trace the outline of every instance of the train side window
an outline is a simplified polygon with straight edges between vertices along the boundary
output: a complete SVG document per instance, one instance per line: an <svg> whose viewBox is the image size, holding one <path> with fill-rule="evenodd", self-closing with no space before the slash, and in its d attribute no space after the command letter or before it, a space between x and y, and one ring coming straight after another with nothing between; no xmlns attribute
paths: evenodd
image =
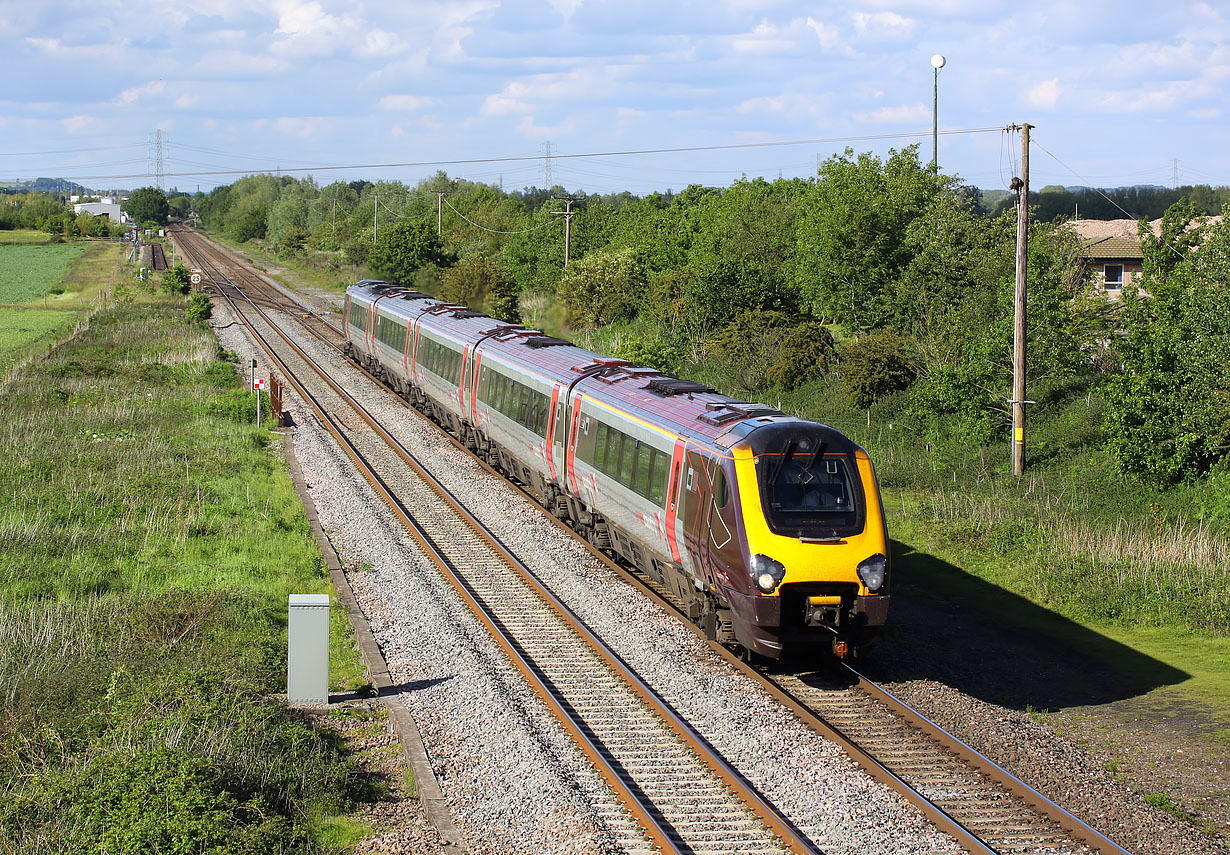
<svg viewBox="0 0 1230 855"><path fill-rule="evenodd" d="M501 374L496 374L493 381L495 389L492 400L493 405L497 411L503 414L506 411L505 400L507 388L507 384L505 376Z"/></svg>
<svg viewBox="0 0 1230 855"><path fill-rule="evenodd" d="M655 450L646 445L642 444L639 449L636 466L634 489L640 495L648 498L650 494L650 488L654 454Z"/></svg>
<svg viewBox="0 0 1230 855"><path fill-rule="evenodd" d="M547 430L547 425L550 409L550 405L549 401L545 395L541 393L535 393L537 407L537 411L535 423L535 432L541 436L545 437Z"/></svg>
<svg viewBox="0 0 1230 855"><path fill-rule="evenodd" d="M596 436L595 451L594 468L605 473L605 465L607 456L608 426L602 423L598 423Z"/></svg>
<svg viewBox="0 0 1230 855"><path fill-rule="evenodd" d="M719 508L725 508L729 501L730 497L730 492L729 487L724 470L719 468L716 482L714 490L714 498L715 506Z"/></svg>
<svg viewBox="0 0 1230 855"><path fill-rule="evenodd" d="M649 491L648 498L658 505L663 505L666 489L666 478L669 465L669 458L663 453L654 449L652 455Z"/></svg>
<svg viewBox="0 0 1230 855"><path fill-rule="evenodd" d="M631 487L633 483L637 450L637 445L631 437L624 435L623 439L620 466L619 481L625 486Z"/></svg>
<svg viewBox="0 0 1230 855"><path fill-rule="evenodd" d="M611 477L617 480L619 479L621 457L625 443L630 447L630 443L626 443L626 435L611 427L609 442L610 451L608 455L606 473Z"/></svg>
<svg viewBox="0 0 1230 855"><path fill-rule="evenodd" d="M623 435L617 430L613 428L609 430L608 447L608 453L604 473L615 479L618 479L623 440Z"/></svg>
<svg viewBox="0 0 1230 855"><path fill-rule="evenodd" d="M519 383L515 385L516 391L516 421L523 426L527 426L530 424L529 413L529 402L528 389Z"/></svg>

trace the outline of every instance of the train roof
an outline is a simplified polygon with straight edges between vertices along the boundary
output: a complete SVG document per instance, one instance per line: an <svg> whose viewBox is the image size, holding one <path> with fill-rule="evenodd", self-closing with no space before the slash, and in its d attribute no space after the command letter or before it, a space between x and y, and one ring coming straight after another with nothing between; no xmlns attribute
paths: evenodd
<svg viewBox="0 0 1230 855"><path fill-rule="evenodd" d="M423 311L429 327L472 341L483 337L483 352L528 369L551 381L566 386L574 384L588 397L688 438L703 441L721 448L730 448L757 427L772 424L804 422L765 404L742 401L695 382L666 375L653 368L602 355L538 331L501 321L458 305L448 304L423 294L375 280L363 280L347 291L368 301L381 297L379 308L412 317Z"/></svg>

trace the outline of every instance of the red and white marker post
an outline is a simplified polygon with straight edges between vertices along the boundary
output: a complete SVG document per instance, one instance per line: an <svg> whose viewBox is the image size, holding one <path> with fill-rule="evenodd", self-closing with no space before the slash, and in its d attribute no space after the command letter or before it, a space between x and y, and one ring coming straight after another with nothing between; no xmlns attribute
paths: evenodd
<svg viewBox="0 0 1230 855"><path fill-rule="evenodd" d="M253 383L253 387L256 397L256 412L257 426L259 429L261 422L261 392L266 386L267 381L263 378L254 378Z"/></svg>

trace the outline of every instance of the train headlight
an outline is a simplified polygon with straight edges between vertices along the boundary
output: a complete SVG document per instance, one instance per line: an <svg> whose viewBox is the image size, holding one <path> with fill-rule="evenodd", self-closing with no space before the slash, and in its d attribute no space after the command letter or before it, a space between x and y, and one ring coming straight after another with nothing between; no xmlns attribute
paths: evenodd
<svg viewBox="0 0 1230 855"><path fill-rule="evenodd" d="M857 570L858 575L869 592L874 593L880 590L885 582L887 570L887 558L882 554L876 554L866 559L858 565Z"/></svg>
<svg viewBox="0 0 1230 855"><path fill-rule="evenodd" d="M774 592L784 579L785 571L784 565L762 554L757 554L751 558L751 578L759 590L766 594Z"/></svg>

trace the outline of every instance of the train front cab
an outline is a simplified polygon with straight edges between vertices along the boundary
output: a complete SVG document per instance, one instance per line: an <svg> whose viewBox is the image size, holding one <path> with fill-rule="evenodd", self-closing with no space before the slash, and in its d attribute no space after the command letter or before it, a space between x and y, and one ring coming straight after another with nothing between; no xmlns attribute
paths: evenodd
<svg viewBox="0 0 1230 855"><path fill-rule="evenodd" d="M734 471L745 573L743 592L727 591L737 635L756 653L778 659L784 650L829 653L843 656L870 640L886 621L889 602L888 538L873 468L865 451L838 432L822 425L790 420L757 427L732 447L730 464Z"/></svg>

